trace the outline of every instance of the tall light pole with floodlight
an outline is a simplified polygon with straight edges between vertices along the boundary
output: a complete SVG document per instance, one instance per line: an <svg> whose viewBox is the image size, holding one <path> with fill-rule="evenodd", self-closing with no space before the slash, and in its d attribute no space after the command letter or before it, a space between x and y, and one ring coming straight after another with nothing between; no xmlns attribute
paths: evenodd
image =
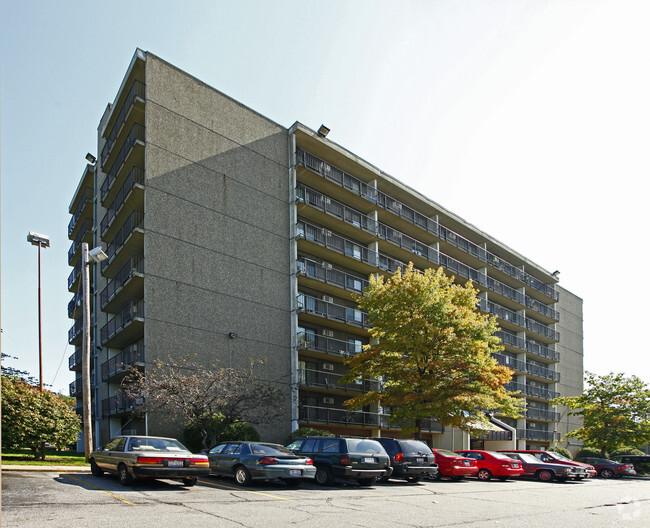
<svg viewBox="0 0 650 528"><path fill-rule="evenodd" d="M41 392L43 389L43 376L42 353L42 329L41 306L41 248L45 248L50 247L50 240L48 236L30 231L26 239L33 245L38 247L38 325L39 347L39 388Z"/></svg>
<svg viewBox="0 0 650 528"><path fill-rule="evenodd" d="M84 438L84 449L86 462L89 462L91 452L93 448L92 427L90 361L91 361L90 350L90 296L89 273L89 266L91 262L98 263L104 260L108 259L108 257L101 247L96 247L89 251L87 242L82 242L81 248L82 276L83 327L82 348L82 371L83 393L83 416Z"/></svg>

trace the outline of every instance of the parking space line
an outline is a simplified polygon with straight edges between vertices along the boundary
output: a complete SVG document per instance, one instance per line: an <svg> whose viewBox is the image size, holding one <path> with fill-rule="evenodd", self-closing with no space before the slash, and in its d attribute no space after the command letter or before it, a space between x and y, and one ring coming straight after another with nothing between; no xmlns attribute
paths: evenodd
<svg viewBox="0 0 650 528"><path fill-rule="evenodd" d="M123 502L130 505L134 505L136 504L120 496L91 484L90 483L78 478L67 473L63 472L62 475L63 475L77 481L94 489L105 493L113 498Z"/></svg>
<svg viewBox="0 0 650 528"><path fill-rule="evenodd" d="M264 496L286 501L295 501L294 499L290 499L283 497L275 495L259 492L247 490L241 488L228 486L214 483L202 480L200 480L197 482L211 486L232 490L240 491L242 492Z"/></svg>

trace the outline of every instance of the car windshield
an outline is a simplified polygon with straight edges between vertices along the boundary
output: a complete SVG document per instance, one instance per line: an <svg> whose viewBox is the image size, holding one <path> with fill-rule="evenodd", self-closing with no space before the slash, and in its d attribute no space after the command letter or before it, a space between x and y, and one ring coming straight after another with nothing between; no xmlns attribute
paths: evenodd
<svg viewBox="0 0 650 528"><path fill-rule="evenodd" d="M505 453L506 456L513 458L518 458L523 461L526 462L535 464L540 462L539 461L536 457L531 454L527 453L512 453L514 454Z"/></svg>
<svg viewBox="0 0 650 528"><path fill-rule="evenodd" d="M382 446L377 441L364 439L348 439L348 451L356 453L373 454L382 453L384 450Z"/></svg>
<svg viewBox="0 0 650 528"><path fill-rule="evenodd" d="M501 453L494 453L494 452L490 454L495 458L500 459L506 459L513 458L507 454Z"/></svg>
<svg viewBox="0 0 650 528"><path fill-rule="evenodd" d="M448 450L442 449L437 449L434 454L439 454L443 456L452 457L463 457L465 456Z"/></svg>
<svg viewBox="0 0 650 528"><path fill-rule="evenodd" d="M549 451L548 453L555 458L562 461L566 461L571 462L572 460L556 452Z"/></svg>
<svg viewBox="0 0 650 528"><path fill-rule="evenodd" d="M431 449L427 445L422 442L414 440L409 440L405 441L401 440L400 445L404 453L409 454L431 454Z"/></svg>
<svg viewBox="0 0 650 528"><path fill-rule="evenodd" d="M250 453L255 454L281 456L289 455L294 456L292 452L283 446L274 444L250 444Z"/></svg>
<svg viewBox="0 0 650 528"><path fill-rule="evenodd" d="M188 451L187 448L175 439L137 437L131 439L129 446L129 451L174 452L179 452Z"/></svg>

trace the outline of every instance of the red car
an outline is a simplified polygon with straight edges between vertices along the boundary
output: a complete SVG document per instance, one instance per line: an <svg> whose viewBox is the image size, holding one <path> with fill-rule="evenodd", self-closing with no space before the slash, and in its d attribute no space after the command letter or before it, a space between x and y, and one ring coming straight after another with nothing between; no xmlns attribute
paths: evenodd
<svg viewBox="0 0 650 528"><path fill-rule="evenodd" d="M469 458L476 460L479 469L476 475L479 480L488 481L493 477L497 478L504 481L511 477L518 477L522 475L524 471L521 462L498 452L481 450L466 450L455 452Z"/></svg>
<svg viewBox="0 0 650 528"><path fill-rule="evenodd" d="M444 477L448 477L454 480L460 480L468 476L475 476L479 469L475 460L463 456L448 450L432 448L435 457L435 461L438 465L438 472L436 477L438 480Z"/></svg>
<svg viewBox="0 0 650 528"><path fill-rule="evenodd" d="M509 451L515 453L530 453L543 462L573 466L582 467L586 469L588 477L593 477L597 475L597 472L592 465L574 461L558 453L552 451L536 450L499 450L500 452ZM585 477L578 477L579 480Z"/></svg>

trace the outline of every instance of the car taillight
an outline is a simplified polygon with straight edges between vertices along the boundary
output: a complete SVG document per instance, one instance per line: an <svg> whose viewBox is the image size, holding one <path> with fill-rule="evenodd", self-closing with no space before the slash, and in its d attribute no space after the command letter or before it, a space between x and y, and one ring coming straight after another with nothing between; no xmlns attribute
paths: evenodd
<svg viewBox="0 0 650 528"><path fill-rule="evenodd" d="M209 461L205 459L201 458L193 458L189 460L189 461L191 465L209 465Z"/></svg>
<svg viewBox="0 0 650 528"><path fill-rule="evenodd" d="M163 458L157 457L147 457L139 456L137 460L138 465L139 464L162 464L163 462Z"/></svg>
<svg viewBox="0 0 650 528"><path fill-rule="evenodd" d="M305 461L305 464L309 465L313 465L313 460L311 458L307 458Z"/></svg>
<svg viewBox="0 0 650 528"><path fill-rule="evenodd" d="M622 466L622 469L634 469L634 466L632 465L626 465Z"/></svg>
<svg viewBox="0 0 650 528"><path fill-rule="evenodd" d="M344 465L349 465L350 463L350 457L346 455L344 456L342 456L340 460L340 463Z"/></svg>
<svg viewBox="0 0 650 528"><path fill-rule="evenodd" d="M403 453L397 453L395 456L395 461L398 462L402 462L404 458L404 457Z"/></svg>
<svg viewBox="0 0 650 528"><path fill-rule="evenodd" d="M272 457L265 457L261 459L260 459L259 463L264 465L268 465L275 464L279 463L277 459Z"/></svg>

